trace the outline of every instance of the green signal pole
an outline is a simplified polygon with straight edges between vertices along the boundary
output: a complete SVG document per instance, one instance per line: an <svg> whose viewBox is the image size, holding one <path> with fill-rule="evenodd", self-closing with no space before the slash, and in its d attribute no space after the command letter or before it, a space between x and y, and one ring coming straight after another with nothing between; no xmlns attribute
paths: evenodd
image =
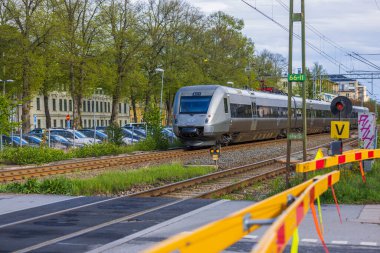
<svg viewBox="0 0 380 253"><path fill-rule="evenodd" d="M286 166L287 170L286 175L286 187L288 188L290 187L289 178L289 174L291 169L290 165L291 143L291 138L290 140L289 135L291 132L292 108L291 109L292 96L292 82L288 80L288 112L287 133L287 151ZM293 36L293 0L290 0L289 11L289 44L288 65L288 74L289 76L292 72L292 58Z"/></svg>
<svg viewBox="0 0 380 253"><path fill-rule="evenodd" d="M301 22L302 44L302 74L305 78L306 74L305 37L305 5L304 0L301 0L301 13L294 13L294 1L290 0L289 11L289 45L288 68L288 76L290 75L295 76L292 73L293 33L293 22ZM291 143L291 139L289 134L291 133L291 122L293 113L291 108L292 96L292 81L288 79L288 107L287 142L287 152L286 165L287 169L286 178L286 185L289 189L289 174L291 166L290 165ZM302 86L302 114L303 132L302 136L303 146L303 161L306 161L307 157L306 148L307 150L307 133L306 96L306 92L307 78L303 79ZM306 173L304 173L304 181L306 178Z"/></svg>
<svg viewBox="0 0 380 253"><path fill-rule="evenodd" d="M304 83L303 81L302 100L302 111L303 131L303 161L306 161L307 157L306 148L307 150L307 118L306 111L307 113L306 106L306 93L307 79L306 77ZM306 61L305 50L306 52L305 43L305 5L304 1L306 0L301 0L301 20L302 40L302 71L305 76L306 76ZM306 178L306 173L304 173L304 181Z"/></svg>

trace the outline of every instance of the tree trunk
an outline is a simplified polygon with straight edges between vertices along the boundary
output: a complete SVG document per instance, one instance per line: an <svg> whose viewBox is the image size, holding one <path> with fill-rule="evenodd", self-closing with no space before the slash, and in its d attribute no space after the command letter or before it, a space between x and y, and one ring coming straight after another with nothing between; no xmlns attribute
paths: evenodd
<svg viewBox="0 0 380 253"><path fill-rule="evenodd" d="M48 97L49 99L47 92L45 92L43 93L44 105L44 109L46 120L46 127L47 129L51 128L51 118L49 108L49 106L48 101L49 103Z"/></svg>
<svg viewBox="0 0 380 253"><path fill-rule="evenodd" d="M70 91L73 103L73 107L72 118L74 123L73 124L71 127L75 127L75 109L74 109L76 105L75 100L76 91L75 86L74 66L73 62L70 62L69 71L70 89ZM69 113L70 115L70 112Z"/></svg>
<svg viewBox="0 0 380 253"><path fill-rule="evenodd" d="M115 123L118 124L117 120L118 112L119 114L118 107L118 106L120 98L121 89L123 81L122 68L122 66L119 66L118 69L118 81L115 87L112 97L112 105L111 120L110 118L111 123Z"/></svg>
<svg viewBox="0 0 380 253"><path fill-rule="evenodd" d="M75 104L74 109L76 115L77 115L75 119L74 118L74 123L76 128L81 129L83 127L82 124L81 114L82 102L82 94L80 93L78 94L77 94L73 100L73 104Z"/></svg>
<svg viewBox="0 0 380 253"><path fill-rule="evenodd" d="M22 107L22 124L23 130L25 133L30 131L31 127L30 118L30 98L31 96L30 91L28 74L29 68L29 60L26 56L24 59L22 73L23 71L22 78L23 86L22 97L24 101Z"/></svg>
<svg viewBox="0 0 380 253"><path fill-rule="evenodd" d="M136 103L136 99L134 94L133 91L132 86L130 89L130 95L131 103L133 114L133 123L137 123L137 118Z"/></svg>

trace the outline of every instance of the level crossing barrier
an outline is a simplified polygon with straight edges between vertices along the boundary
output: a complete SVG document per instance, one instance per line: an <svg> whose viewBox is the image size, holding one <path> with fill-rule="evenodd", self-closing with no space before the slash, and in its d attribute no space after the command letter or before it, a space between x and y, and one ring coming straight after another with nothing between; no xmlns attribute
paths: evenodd
<svg viewBox="0 0 380 253"><path fill-rule="evenodd" d="M319 170L339 165L355 162L360 162L364 160L380 158L380 149L357 149L344 152L340 155L329 156L319 159L317 159L296 164L296 172L302 173Z"/></svg>
<svg viewBox="0 0 380 253"><path fill-rule="evenodd" d="M209 253L222 251L263 225L272 225L262 239L253 250L253 252L282 252L287 243L310 208L313 210L313 218L315 213L314 200L317 198L330 187L339 181L340 175L340 171L335 171L324 175L316 177L303 183L264 200L244 209L234 213L222 219L204 226L191 232L184 232L170 238L145 251L145 253L182 252L180 253L195 252L207 252ZM316 226L319 235L321 234L317 221Z"/></svg>

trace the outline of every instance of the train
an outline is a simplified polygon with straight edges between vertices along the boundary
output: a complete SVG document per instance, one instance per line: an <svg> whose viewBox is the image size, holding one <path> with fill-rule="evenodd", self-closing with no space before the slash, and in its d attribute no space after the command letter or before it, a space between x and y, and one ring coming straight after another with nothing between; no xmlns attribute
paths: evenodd
<svg viewBox="0 0 380 253"><path fill-rule="evenodd" d="M282 137L286 137L287 131L288 109L288 95L240 89L218 85L194 85L180 88L176 94L173 105L173 130L176 136L188 147L196 147L222 145ZM325 132L330 130L330 122L338 119L330 112L330 103L324 101L307 99L306 103L307 111L307 134ZM302 98L293 96L291 100L292 113L291 132L302 132ZM349 120L351 128L357 128L359 112L369 112L368 108L353 106L350 116L341 120Z"/></svg>

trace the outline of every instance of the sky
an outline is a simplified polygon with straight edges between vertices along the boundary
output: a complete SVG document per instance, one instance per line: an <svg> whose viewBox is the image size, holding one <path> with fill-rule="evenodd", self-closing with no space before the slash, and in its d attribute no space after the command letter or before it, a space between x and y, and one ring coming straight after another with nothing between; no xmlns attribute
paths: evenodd
<svg viewBox="0 0 380 253"><path fill-rule="evenodd" d="M306 45L306 66L311 67L315 61L323 65L329 74L348 73L345 71L379 71L355 59L352 55L357 58L362 57L380 67L380 0L305 0L306 40L318 51L322 51L327 57L318 53ZM236 18L243 19L245 24L244 35L252 39L255 44L255 48L257 52L267 49L273 53L278 53L287 58L289 34L272 21L255 10L240 0L190 0L190 4L197 7L206 14L222 11ZM290 0L244 0L287 28L289 24L289 15L287 9ZM301 66L301 41L294 37L293 58L293 67L295 73ZM380 80L373 80L374 93L380 102ZM361 84L367 86L368 91L372 93L371 80L358 80ZM300 0L294 0L294 12L300 12ZM301 28L300 23L294 23L294 33L301 34Z"/></svg>

